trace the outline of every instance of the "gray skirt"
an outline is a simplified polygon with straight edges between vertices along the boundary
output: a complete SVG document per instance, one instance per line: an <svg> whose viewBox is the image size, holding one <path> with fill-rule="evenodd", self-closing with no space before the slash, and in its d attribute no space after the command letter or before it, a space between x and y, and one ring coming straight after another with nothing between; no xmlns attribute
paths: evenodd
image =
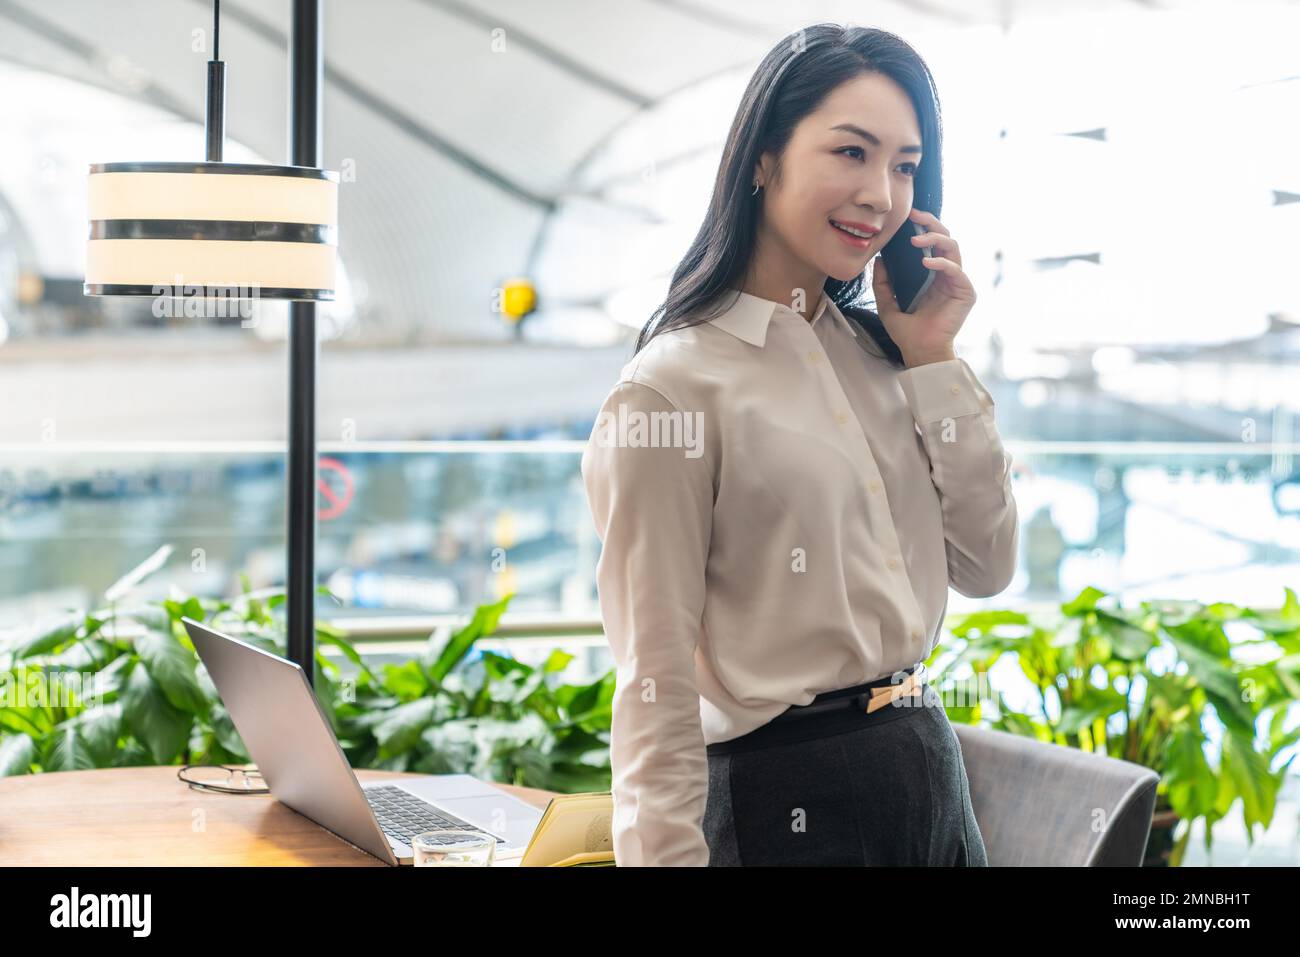
<svg viewBox="0 0 1300 957"><path fill-rule="evenodd" d="M795 707L750 734L708 746L708 792L703 828L710 853L709 866L831 865L836 866L987 866L985 846L974 815L960 745L937 692L927 682L923 696L898 699L911 705L889 704L870 713L852 706L786 720ZM811 704L869 687L865 685L817 696Z"/></svg>

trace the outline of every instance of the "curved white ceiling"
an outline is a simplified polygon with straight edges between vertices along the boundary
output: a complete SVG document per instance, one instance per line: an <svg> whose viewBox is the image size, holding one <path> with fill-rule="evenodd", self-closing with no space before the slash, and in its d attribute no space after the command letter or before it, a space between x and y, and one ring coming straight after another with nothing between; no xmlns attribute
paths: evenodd
<svg viewBox="0 0 1300 957"><path fill-rule="evenodd" d="M624 0L600 4L571 0L330 0L325 10L324 165L346 171L340 198L341 241L367 328L431 342L485 342L513 337L491 307L493 289L509 276L528 274L539 280L542 310L526 331L530 336L600 343L645 320L671 267L695 231L736 98L759 57L785 32L822 19L861 22L861 3L760 0ZM1260 335L1272 314L1300 315L1300 296L1278 267L1298 254L1300 134L1280 118L1296 111L1298 13L1278 4L1183 3L1184 13L1127 2L977 3L931 0L876 4L871 21L912 40L935 71L945 108L947 204L943 213L989 306L971 314L969 335L1037 349L1223 341ZM112 91L137 105L105 118L91 93L59 103L52 84L8 100L0 116L25 131L16 151L43 157L157 158L201 152L201 140L188 141L202 119L206 48L192 49L211 24L210 4L193 0L0 0L0 59ZM278 162L286 159L288 0L227 0L222 6L221 55L228 65L227 129L232 149ZM7 185L14 157L0 157L0 183L47 262L73 271L82 231L61 242L62 218L23 214L20 208L70 209L54 170L25 197ZM14 112L35 98L43 105L24 120Z"/></svg>

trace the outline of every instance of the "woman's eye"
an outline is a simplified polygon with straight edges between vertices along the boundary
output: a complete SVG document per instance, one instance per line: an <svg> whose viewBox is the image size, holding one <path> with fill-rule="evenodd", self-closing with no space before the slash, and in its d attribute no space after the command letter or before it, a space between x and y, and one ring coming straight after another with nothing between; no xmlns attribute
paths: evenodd
<svg viewBox="0 0 1300 957"><path fill-rule="evenodd" d="M864 153L862 147L853 146L840 149L836 152L847 155L851 152L858 154L858 158L864 158ZM911 162L902 164L900 168L905 167L909 168L908 177L916 177L919 168L917 164Z"/></svg>

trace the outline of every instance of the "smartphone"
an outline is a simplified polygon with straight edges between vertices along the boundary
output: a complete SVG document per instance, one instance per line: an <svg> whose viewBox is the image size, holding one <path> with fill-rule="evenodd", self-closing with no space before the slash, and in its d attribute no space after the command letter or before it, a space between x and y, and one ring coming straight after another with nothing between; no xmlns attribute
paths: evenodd
<svg viewBox="0 0 1300 957"><path fill-rule="evenodd" d="M920 297L934 280L935 270L926 267L921 257L937 255L933 246L917 246L910 241L913 236L926 232L926 227L908 218L878 255L883 258L896 300L903 312L910 313L914 311Z"/></svg>

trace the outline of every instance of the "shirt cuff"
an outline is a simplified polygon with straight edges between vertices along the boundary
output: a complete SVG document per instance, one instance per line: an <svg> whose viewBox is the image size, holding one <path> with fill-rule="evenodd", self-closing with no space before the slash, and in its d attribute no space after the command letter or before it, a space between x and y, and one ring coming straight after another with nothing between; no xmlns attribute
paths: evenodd
<svg viewBox="0 0 1300 957"><path fill-rule="evenodd" d="M952 359L918 365L901 371L897 376L913 415L918 424L924 425L952 417L975 414L994 407L994 400L979 382L964 359L957 357Z"/></svg>

